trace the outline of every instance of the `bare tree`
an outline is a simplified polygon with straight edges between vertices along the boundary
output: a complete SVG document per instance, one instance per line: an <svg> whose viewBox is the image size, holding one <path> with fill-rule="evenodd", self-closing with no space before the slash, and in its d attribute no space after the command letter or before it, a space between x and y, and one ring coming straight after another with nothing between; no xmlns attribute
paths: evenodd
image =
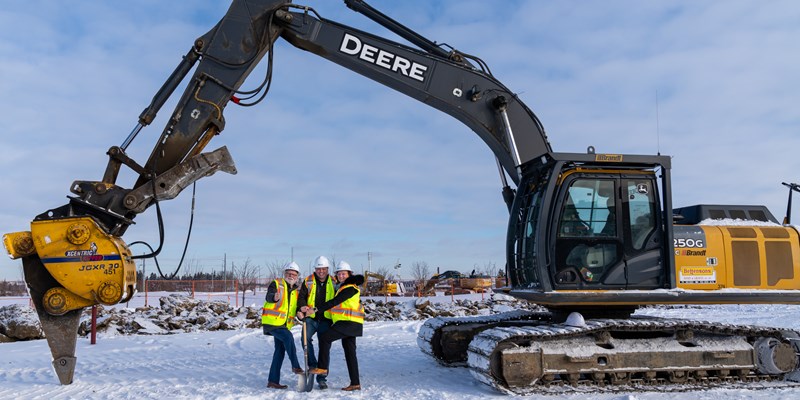
<svg viewBox="0 0 800 400"><path fill-rule="evenodd" d="M247 290L251 290L255 293L260 267L257 265L253 264L250 258L246 258L243 265L237 267L234 262L232 265L232 270L234 271L234 275L239 282L239 286L242 291L242 305L246 304L245 302Z"/></svg>
<svg viewBox="0 0 800 400"><path fill-rule="evenodd" d="M328 269L331 271L335 271L336 266L337 264L337 260L336 253L333 253L333 255L329 257L329 260L331 264L331 268Z"/></svg>
<svg viewBox="0 0 800 400"><path fill-rule="evenodd" d="M414 261L412 264L412 275L415 281L423 281L427 279L431 272L428 263L424 261Z"/></svg>
<svg viewBox="0 0 800 400"><path fill-rule="evenodd" d="M481 271L485 274L491 277L495 277L496 276L498 271L498 266L497 268L496 263L490 261L490 262L485 263Z"/></svg>
<svg viewBox="0 0 800 400"><path fill-rule="evenodd" d="M192 281L196 279L195 275L199 270L199 262L197 259L191 258L184 263L181 267L181 274L177 276L178 280L185 280L190 282L180 283L176 283L182 286L187 294L193 295L195 289Z"/></svg>
<svg viewBox="0 0 800 400"><path fill-rule="evenodd" d="M182 275L192 277L189 279L196 279L196 275L201 271L202 267L198 259L192 258L187 263L185 267L184 274Z"/></svg>
<svg viewBox="0 0 800 400"><path fill-rule="evenodd" d="M199 262L197 259L191 258L184 263L180 268L181 275L176 276L178 281L189 281L187 282L177 282L174 284L179 286L178 287L183 289L188 295L193 295L195 289L192 282L195 278L195 274L199 271Z"/></svg>
<svg viewBox="0 0 800 400"><path fill-rule="evenodd" d="M283 266L289 261L282 261L277 259L270 262L265 263L266 266L265 275L268 281L279 278L283 277Z"/></svg>
<svg viewBox="0 0 800 400"><path fill-rule="evenodd" d="M377 268L373 271L374 273L382 276L387 280L391 280L393 279L393 275L392 271L390 267L380 267L378 268Z"/></svg>
<svg viewBox="0 0 800 400"><path fill-rule="evenodd" d="M430 268L427 262L423 261L414 261L412 264L412 276L415 281L416 287L420 290L423 288L431 272Z"/></svg>

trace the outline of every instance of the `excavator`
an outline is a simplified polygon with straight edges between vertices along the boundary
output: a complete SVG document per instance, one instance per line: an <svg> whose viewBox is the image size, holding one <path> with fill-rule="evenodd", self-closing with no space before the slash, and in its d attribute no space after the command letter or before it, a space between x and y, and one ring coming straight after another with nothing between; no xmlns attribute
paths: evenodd
<svg viewBox="0 0 800 400"><path fill-rule="evenodd" d="M493 286L493 282L491 278L484 274L475 274L465 275L458 271L449 270L444 272L435 274L420 288L419 293L424 296L436 296L436 288L444 289L444 295L456 294L483 293Z"/></svg>
<svg viewBox="0 0 800 400"><path fill-rule="evenodd" d="M639 317L631 314L639 306L661 304L800 304L800 241L796 227L778 223L765 206L701 205L673 209L669 156L598 153L590 146L585 153L554 153L540 121L518 95L503 85L480 58L427 39L360 0L345 0L346 5L410 42L404 45L321 17L314 9L284 0L234 0L224 17L207 33L197 38L142 114L123 144L108 149L108 163L101 179L74 181L68 203L35 216L28 231L5 234L2 241L11 258L22 260L24 276L54 359L53 365L61 385L73 382L77 330L82 308L96 304L110 305L126 301L135 293L135 258L122 237L137 215L162 201L172 199L195 181L218 171L236 174L235 165L226 147L203 153L207 144L225 128L224 108L229 105L254 105L265 95L271 81L272 46L279 39L342 66L456 118L479 136L495 156L504 199L509 211L506 270L510 285L503 289L508 295L542 305L542 311L516 311L490 316L429 319L418 331L419 347L444 365L466 365L476 378L506 393L525 393L551 387L612 387L616 385L718 383L776 380L797 381L800 334L790 330L751 326L734 326L693 321ZM127 155L126 149L184 80L187 86L146 163L141 164ZM253 91L239 88L265 55L269 63L263 83ZM116 182L122 166L139 175L129 188Z"/></svg>
<svg viewBox="0 0 800 400"><path fill-rule="evenodd" d="M403 296L405 293L405 289L402 283L391 279L387 280L385 276L376 272L366 271L363 274L366 280L363 286L364 295L369 296ZM373 280L369 281L371 277Z"/></svg>

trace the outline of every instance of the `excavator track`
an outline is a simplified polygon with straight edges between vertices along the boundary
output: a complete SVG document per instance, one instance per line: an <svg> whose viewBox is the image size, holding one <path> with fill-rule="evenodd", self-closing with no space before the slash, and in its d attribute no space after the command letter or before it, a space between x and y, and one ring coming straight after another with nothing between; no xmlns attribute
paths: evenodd
<svg viewBox="0 0 800 400"><path fill-rule="evenodd" d="M747 386L754 382L772 381L771 386L799 385L798 354L800 350L800 334L794 331L754 326L746 326L646 317L633 317L629 319L602 319L556 324L540 321L512 321L478 332L468 346L468 368L477 379L506 393L521 394L578 391L653 390L653 385L660 385L659 390L682 391L717 385L732 386Z"/></svg>
<svg viewBox="0 0 800 400"><path fill-rule="evenodd" d="M529 325L533 321L548 321L552 318L549 312L520 310L513 311L483 316L455 317L437 317L428 319L419 329L417 339L418 345L423 352L430 355L444 366L457 367L467 366L467 349L474 336L482 331L512 323L518 323L526 320Z"/></svg>

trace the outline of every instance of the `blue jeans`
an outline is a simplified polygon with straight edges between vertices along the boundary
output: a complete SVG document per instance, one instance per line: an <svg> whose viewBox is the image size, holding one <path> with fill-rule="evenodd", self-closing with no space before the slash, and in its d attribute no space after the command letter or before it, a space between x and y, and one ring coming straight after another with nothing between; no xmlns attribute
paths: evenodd
<svg viewBox="0 0 800 400"><path fill-rule="evenodd" d="M327 319L323 318L319 321L312 318L306 318L306 325L307 323L306 342L302 344L304 351L307 347L309 368L315 368L319 365L314 350L313 337L316 333L318 337L329 329L331 325L331 321ZM327 375L317 375L316 380L319 382L326 382Z"/></svg>
<svg viewBox="0 0 800 400"><path fill-rule="evenodd" d="M269 382L280 383L280 371L285 355L288 354L292 368L301 368L296 353L296 348L293 335L287 328L281 327L270 331L269 334L274 337L274 351L269 373Z"/></svg>

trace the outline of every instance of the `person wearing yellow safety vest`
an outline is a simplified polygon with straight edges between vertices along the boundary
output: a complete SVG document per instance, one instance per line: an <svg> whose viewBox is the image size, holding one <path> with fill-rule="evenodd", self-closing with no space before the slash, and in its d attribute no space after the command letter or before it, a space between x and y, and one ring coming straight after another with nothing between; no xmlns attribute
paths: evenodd
<svg viewBox="0 0 800 400"><path fill-rule="evenodd" d="M359 286L364 283L364 277L360 275L354 275L350 265L341 260L336 267L336 277L340 284L333 299L316 305L316 308L301 310L309 315L330 310L333 323L330 329L319 336L319 350L318 367L310 370L311 374L327 374L330 361L330 351L332 343L341 338L350 380L350 385L341 389L347 391L361 390L356 351L356 337L362 336L365 313L360 301L360 293Z"/></svg>
<svg viewBox="0 0 800 400"><path fill-rule="evenodd" d="M314 262L314 273L310 275L306 278L301 286L298 301L298 309L303 311L304 307L313 308L318 304L332 299L335 294L334 282L333 277L329 275L330 262L326 256L318 256ZM306 329L306 342L302 343L308 354L308 364L311 369L317 367L317 358L314 352L313 337L316 333L318 337L329 329L332 324L330 311L323 312L312 315L305 319ZM317 381L320 389L327 389L327 375L321 374L316 376Z"/></svg>
<svg viewBox="0 0 800 400"><path fill-rule="evenodd" d="M288 354L292 367L292 372L296 374L303 374L304 372L298 360L293 336L290 330L293 325L297 310L299 267L294 261L284 265L284 278L274 280L268 287L266 298L262 311L262 326L264 334L274 336L274 349L272 361L270 368L267 388L286 389L286 385L280 385L280 371L284 358L284 354Z"/></svg>

